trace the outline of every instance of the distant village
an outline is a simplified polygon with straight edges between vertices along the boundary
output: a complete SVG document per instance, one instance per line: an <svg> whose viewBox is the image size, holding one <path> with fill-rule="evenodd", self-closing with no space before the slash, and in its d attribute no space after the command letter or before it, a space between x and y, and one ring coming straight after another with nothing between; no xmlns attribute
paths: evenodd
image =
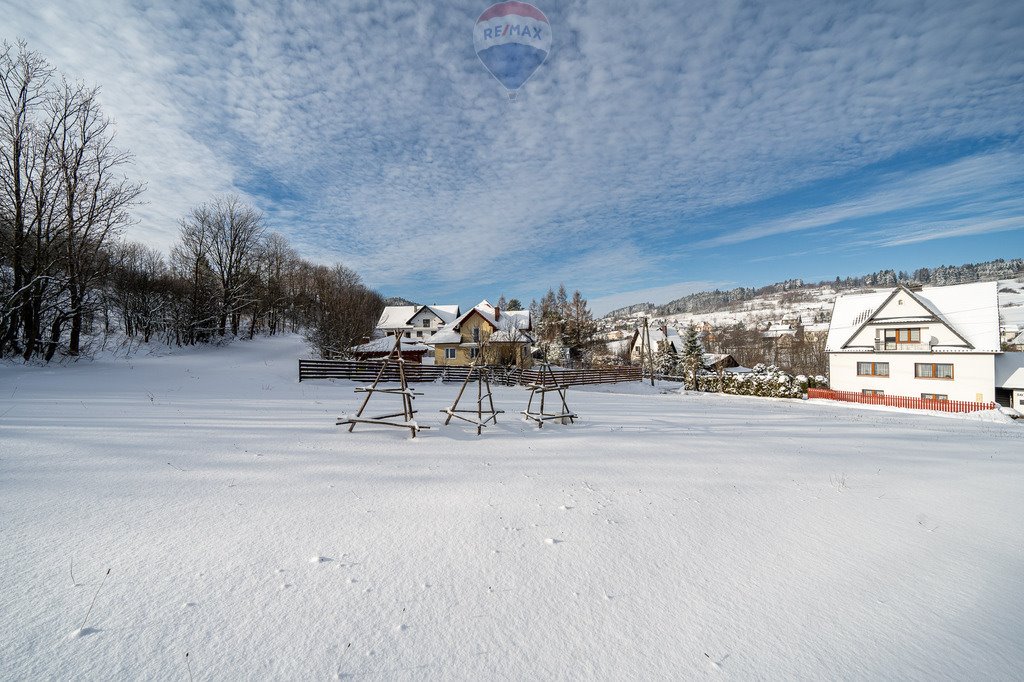
<svg viewBox="0 0 1024 682"><path fill-rule="evenodd" d="M418 364L462 366L478 364L529 367L539 361L565 367L640 365L655 376L684 378L688 370L707 375L745 374L760 366L774 366L794 375L816 376L832 389L867 396L897 395L926 400L998 401L1008 407L1024 407L1024 279L934 287L910 284L838 293L825 287L799 293L745 301L726 310L707 313L649 316L643 310L594 320L578 290L570 300L563 290L525 308L518 302L493 304L485 299L467 311L454 304L385 306L372 335L351 350L358 359L377 359L390 354L398 338L404 359ZM687 370L687 358L700 358Z"/></svg>

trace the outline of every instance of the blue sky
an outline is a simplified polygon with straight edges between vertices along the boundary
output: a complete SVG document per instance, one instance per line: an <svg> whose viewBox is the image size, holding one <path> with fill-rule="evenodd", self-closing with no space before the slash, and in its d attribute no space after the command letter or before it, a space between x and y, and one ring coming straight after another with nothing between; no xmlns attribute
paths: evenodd
<svg viewBox="0 0 1024 682"><path fill-rule="evenodd" d="M553 41L548 59L512 104L473 54L472 26L488 2L161 2L0 0L0 38L24 38L66 74L102 86L104 109L118 121L119 141L137 157L132 175L149 186L128 237L168 249L187 208L222 192L237 191L267 212L268 222L311 260L348 263L381 292L427 302L473 303L502 294L527 300L562 282L585 292L597 313L627 302L667 300L703 288L756 285L792 277L810 279L1024 255L1024 6L1017 2L634 2L535 2L551 21Z"/></svg>

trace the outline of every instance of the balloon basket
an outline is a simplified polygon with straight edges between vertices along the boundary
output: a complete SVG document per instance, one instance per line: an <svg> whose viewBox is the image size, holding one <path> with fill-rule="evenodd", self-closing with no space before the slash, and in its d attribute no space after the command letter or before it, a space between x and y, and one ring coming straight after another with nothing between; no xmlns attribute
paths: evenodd
<svg viewBox="0 0 1024 682"><path fill-rule="evenodd" d="M510 91L507 93L508 97L508 101L511 102L516 102L518 99L518 91Z"/></svg>

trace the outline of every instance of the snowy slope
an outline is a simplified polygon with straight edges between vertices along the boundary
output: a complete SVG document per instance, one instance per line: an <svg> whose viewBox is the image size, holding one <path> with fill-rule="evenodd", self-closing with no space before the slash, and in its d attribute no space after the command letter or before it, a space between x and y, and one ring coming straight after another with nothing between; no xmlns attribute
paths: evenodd
<svg viewBox="0 0 1024 682"><path fill-rule="evenodd" d="M417 404L431 430L411 441L401 432L358 427L351 435L334 426L335 416L358 405L349 382L296 382L295 358L306 353L293 337L150 358L84 363L67 368L0 367L0 637L4 679L187 679L186 651L194 679L316 679L357 676L379 679L686 679L722 675L740 678L1015 678L1024 667L1023 430L1020 425L838 407L825 403L669 393L640 384L570 390L570 404L583 418L576 426L529 427L513 415L527 402L524 389L500 388L501 423L478 438L463 427L442 427L439 410L453 399L456 385L427 385ZM112 569L82 636L74 637L107 567Z"/></svg>

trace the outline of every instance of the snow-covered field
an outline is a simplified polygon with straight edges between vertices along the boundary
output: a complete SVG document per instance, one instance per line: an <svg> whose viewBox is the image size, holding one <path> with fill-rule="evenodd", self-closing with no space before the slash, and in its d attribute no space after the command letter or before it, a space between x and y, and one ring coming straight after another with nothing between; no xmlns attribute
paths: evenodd
<svg viewBox="0 0 1024 682"><path fill-rule="evenodd" d="M826 403L663 393L638 384L569 391L570 403L583 417L575 426L530 427L515 416L527 401L524 388L498 389L501 423L478 438L467 425L442 427L439 411L454 397L455 385L427 385L417 405L431 430L411 441L404 431L359 426L352 435L333 425L337 415L358 405L350 382L296 382L296 357L306 353L293 337L159 356L46 368L0 367L0 679L319 679L351 676L384 679L750 679L1019 679L1024 663L1024 429L1020 424L837 407ZM107 568L111 569L82 634L77 632Z"/></svg>

